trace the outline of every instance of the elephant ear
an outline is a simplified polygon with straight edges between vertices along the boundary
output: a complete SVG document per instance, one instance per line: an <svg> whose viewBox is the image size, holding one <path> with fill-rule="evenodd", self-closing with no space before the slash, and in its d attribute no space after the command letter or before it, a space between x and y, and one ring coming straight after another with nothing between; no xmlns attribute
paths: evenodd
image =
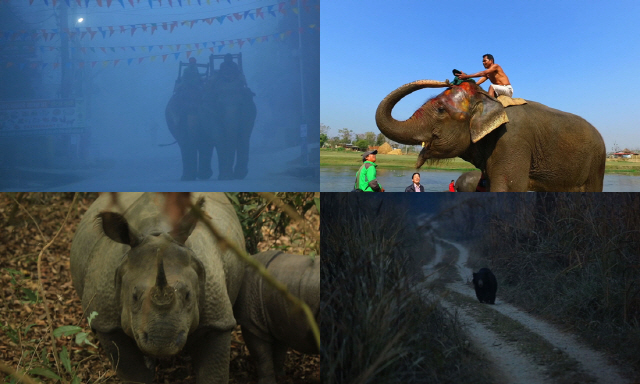
<svg viewBox="0 0 640 384"><path fill-rule="evenodd" d="M470 122L471 139L474 144L486 135L503 124L509 121L506 113L502 104L482 91L478 96L480 100L476 105L475 109Z"/></svg>

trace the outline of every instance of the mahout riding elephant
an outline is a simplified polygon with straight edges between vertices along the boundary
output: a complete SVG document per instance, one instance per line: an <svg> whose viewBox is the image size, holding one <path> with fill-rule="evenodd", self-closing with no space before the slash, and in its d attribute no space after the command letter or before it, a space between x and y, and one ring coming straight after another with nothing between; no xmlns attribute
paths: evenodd
<svg viewBox="0 0 640 384"><path fill-rule="evenodd" d="M420 167L427 160L460 157L485 172L491 191L602 191L606 156L604 142L599 132L581 117L554 109L533 101L528 101L523 105L505 107L471 80L454 86L447 81L419 80L400 87L383 99L376 111L376 121L380 131L392 140L409 145L424 145L417 159L416 168ZM423 104L407 121L397 121L391 115L392 109L403 97L419 89L445 87L445 91Z"/></svg>
<svg viewBox="0 0 640 384"><path fill-rule="evenodd" d="M476 192L476 190L482 174L482 172L478 170L470 171L464 173L456 179L455 184L455 188L457 192Z"/></svg>
<svg viewBox="0 0 640 384"><path fill-rule="evenodd" d="M153 193L119 193L117 206L123 209L119 212L109 211L113 204L110 194L102 194L89 208L78 226L72 243L70 261L73 284L81 300L85 313L98 312L91 324L92 330L96 333L102 348L112 361L119 378L126 382L152 383L154 378L154 358L171 356L184 349L192 358L197 384L220 384L228 382L230 355L231 332L236 325L233 309L244 275L245 267L228 246L221 246L193 211L186 213L176 225L171 225L163 210L167 204L165 195ZM228 241L244 249L244 236L234 208L223 193L192 193L192 202L200 207Z"/></svg>
<svg viewBox="0 0 640 384"><path fill-rule="evenodd" d="M205 90L205 99L206 109L209 117L205 119L212 128L219 162L219 180L242 179L248 174L249 144L256 116L256 106L253 100L254 94L244 83L244 78L239 74L235 76L227 76L222 68L218 78L208 84Z"/></svg>
<svg viewBox="0 0 640 384"><path fill-rule="evenodd" d="M206 120L211 117L207 115L206 107L202 99L202 93L191 92L187 90L174 93L165 110L165 116L168 128L180 147L183 167L181 180L209 179L213 174L211 163L214 145L214 133L211 126Z"/></svg>

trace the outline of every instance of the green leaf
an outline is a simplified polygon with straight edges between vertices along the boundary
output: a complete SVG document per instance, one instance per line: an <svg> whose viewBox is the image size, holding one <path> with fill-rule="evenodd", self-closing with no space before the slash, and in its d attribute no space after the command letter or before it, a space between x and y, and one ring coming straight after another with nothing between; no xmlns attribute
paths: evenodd
<svg viewBox="0 0 640 384"><path fill-rule="evenodd" d="M62 326L54 330L53 333L54 337L59 337L63 335L66 336L70 336L82 331L82 328L78 326L72 326L68 325L66 326Z"/></svg>
<svg viewBox="0 0 640 384"><path fill-rule="evenodd" d="M62 363L66 370L71 374L73 374L71 367L71 363L70 360L66 346L63 346L61 351L59 355Z"/></svg>
<svg viewBox="0 0 640 384"><path fill-rule="evenodd" d="M240 205L240 203L238 199L236 194L228 193L226 193L227 196L232 202L233 203L238 206Z"/></svg>
<svg viewBox="0 0 640 384"><path fill-rule="evenodd" d="M27 326L24 331L24 335L26 338L26 336L28 332L32 327L36 325L37 324L31 324Z"/></svg>
<svg viewBox="0 0 640 384"><path fill-rule="evenodd" d="M54 373L48 369L44 368L37 367L30 370L28 373L32 375L38 375L43 376L47 378L59 380L62 380L62 378L58 376Z"/></svg>
<svg viewBox="0 0 640 384"><path fill-rule="evenodd" d="M91 323L93 320L98 314L96 311L93 311L87 319L89 326L91 326Z"/></svg>
<svg viewBox="0 0 640 384"><path fill-rule="evenodd" d="M33 304L38 303L38 297L37 293L27 288L21 288L25 296L23 299L25 301L33 303Z"/></svg>
<svg viewBox="0 0 640 384"><path fill-rule="evenodd" d="M88 338L89 335L85 332L81 332L77 334L76 337L75 341L77 345L82 346L83 343L91 345L96 348L97 348L97 346L91 342Z"/></svg>
<svg viewBox="0 0 640 384"><path fill-rule="evenodd" d="M320 198L314 198L314 200L316 207L319 213L320 211Z"/></svg>
<svg viewBox="0 0 640 384"><path fill-rule="evenodd" d="M71 384L81 384L81 383L80 379L76 376L74 376L71 382Z"/></svg>

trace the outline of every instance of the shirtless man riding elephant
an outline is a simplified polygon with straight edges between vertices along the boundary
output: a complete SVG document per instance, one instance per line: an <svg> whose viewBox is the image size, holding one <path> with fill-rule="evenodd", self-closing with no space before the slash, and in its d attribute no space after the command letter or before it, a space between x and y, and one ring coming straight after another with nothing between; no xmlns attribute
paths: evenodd
<svg viewBox="0 0 640 384"><path fill-rule="evenodd" d="M478 85L489 79L492 84L489 88L488 92L490 96L495 98L500 95L504 95L509 97L513 97L513 89L506 75L500 65L494 63L494 57L490 54L485 54L483 57L483 65L485 70L471 75L467 75L463 72L462 72L456 76L462 80L468 79L476 77L480 77L480 79L477 83Z"/></svg>

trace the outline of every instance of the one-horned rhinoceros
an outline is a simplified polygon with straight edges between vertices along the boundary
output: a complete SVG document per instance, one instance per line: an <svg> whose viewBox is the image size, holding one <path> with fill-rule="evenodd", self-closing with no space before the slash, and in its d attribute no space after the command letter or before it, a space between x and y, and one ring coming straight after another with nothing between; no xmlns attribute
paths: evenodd
<svg viewBox="0 0 640 384"><path fill-rule="evenodd" d="M306 318L302 311L294 310L292 305L278 292L266 282L255 272L248 268L234 309L238 322L242 328L242 334L250 353L257 363L258 368L259 384L276 384L275 376L282 374L287 347L306 353L313 354L320 353ZM320 294L320 256L313 258L308 256L288 254L277 251L267 251L253 256L278 280L284 284L293 295L301 299L309 306L318 321Z"/></svg>
<svg viewBox="0 0 640 384"><path fill-rule="evenodd" d="M176 354L184 348L192 357L198 383L228 383L231 332L236 324L232 310L245 270L244 265L230 250L222 251L208 230L192 212L187 213L172 230L164 213L165 196L161 194L145 193L120 193L117 206L124 208L124 214L103 211L111 206L110 196L104 193L93 203L80 222L71 247L71 269L74 286L80 296L85 313L98 312L90 325L117 370L117 376L126 382L150 383L154 380L153 360L147 357L164 357ZM227 239L244 249L244 240L241 227L233 207L223 194L192 194L192 201L202 205L203 209Z"/></svg>

